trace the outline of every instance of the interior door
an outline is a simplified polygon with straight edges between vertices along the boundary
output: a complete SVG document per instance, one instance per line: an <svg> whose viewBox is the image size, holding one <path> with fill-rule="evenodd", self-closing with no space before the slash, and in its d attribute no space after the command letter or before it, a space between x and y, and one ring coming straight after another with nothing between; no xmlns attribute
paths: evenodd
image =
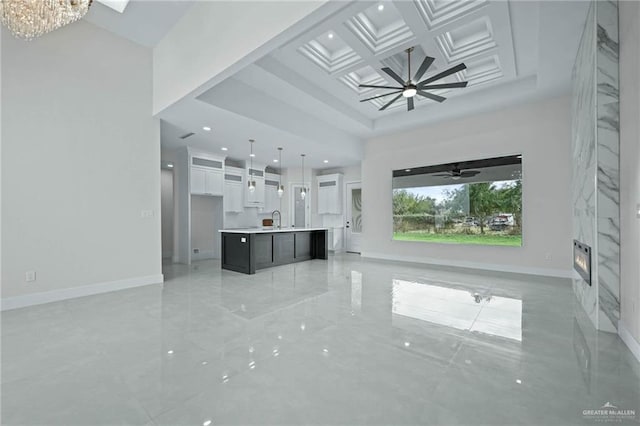
<svg viewBox="0 0 640 426"><path fill-rule="evenodd" d="M362 219L362 191L360 182L346 183L346 223L345 227L346 235L346 252L360 253L361 249Z"/></svg>

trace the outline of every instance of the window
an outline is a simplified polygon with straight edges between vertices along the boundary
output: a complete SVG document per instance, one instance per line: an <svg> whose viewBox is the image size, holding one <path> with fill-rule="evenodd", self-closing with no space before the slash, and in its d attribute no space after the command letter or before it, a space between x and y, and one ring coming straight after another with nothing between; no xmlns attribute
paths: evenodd
<svg viewBox="0 0 640 426"><path fill-rule="evenodd" d="M393 240L438 243L522 246L522 155L510 156L395 170L393 174Z"/></svg>

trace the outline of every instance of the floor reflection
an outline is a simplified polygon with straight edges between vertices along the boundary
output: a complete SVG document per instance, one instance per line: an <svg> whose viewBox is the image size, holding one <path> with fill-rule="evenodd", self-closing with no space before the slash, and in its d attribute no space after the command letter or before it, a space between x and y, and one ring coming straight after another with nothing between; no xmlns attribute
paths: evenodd
<svg viewBox="0 0 640 426"><path fill-rule="evenodd" d="M640 412L640 379L629 352L616 335L597 332L579 318L570 284L566 280L371 261L350 255L335 255L326 261L313 261L273 268L250 276L221 270L217 262L165 266L165 285L144 287L2 313L2 424L86 424L197 425L230 424L299 424L348 425L485 424L580 425L586 422L582 411L611 405Z"/></svg>
<svg viewBox="0 0 640 426"><path fill-rule="evenodd" d="M392 310L394 314L412 318L462 330L507 338L518 341L522 341L522 300L479 293L472 289L468 291L437 285L394 279L392 293L393 297Z"/></svg>

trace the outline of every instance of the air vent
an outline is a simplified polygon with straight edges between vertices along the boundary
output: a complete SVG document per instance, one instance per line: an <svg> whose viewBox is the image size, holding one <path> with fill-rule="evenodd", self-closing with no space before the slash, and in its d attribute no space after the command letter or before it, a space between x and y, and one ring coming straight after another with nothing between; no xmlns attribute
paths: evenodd
<svg viewBox="0 0 640 426"><path fill-rule="evenodd" d="M183 140L188 138L194 135L196 133L191 132L189 133L188 133L184 135L180 136L180 139L184 139Z"/></svg>

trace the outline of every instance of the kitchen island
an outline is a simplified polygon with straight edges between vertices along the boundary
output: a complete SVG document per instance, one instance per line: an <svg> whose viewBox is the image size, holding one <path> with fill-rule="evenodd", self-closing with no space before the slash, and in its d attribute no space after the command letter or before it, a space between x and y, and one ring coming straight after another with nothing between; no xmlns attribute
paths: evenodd
<svg viewBox="0 0 640 426"><path fill-rule="evenodd" d="M255 274L255 270L314 259L327 259L328 253L328 228L289 228L285 229L271 228L251 228L247 229L220 229L221 237L222 268L247 274Z"/></svg>

